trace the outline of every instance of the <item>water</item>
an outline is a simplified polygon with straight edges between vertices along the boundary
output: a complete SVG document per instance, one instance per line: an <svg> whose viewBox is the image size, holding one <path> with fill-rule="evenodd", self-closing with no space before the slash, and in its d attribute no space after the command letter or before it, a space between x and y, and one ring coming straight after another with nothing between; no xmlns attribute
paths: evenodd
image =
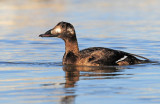
<svg viewBox="0 0 160 104"><path fill-rule="evenodd" d="M99 0L85 1L71 0L65 1L53 0L27 0L29 1L21 0L0 0L0 28L1 32L0 39L0 58L0 103L5 104L29 104L27 103L36 104L67 104L71 103L80 104L102 104L106 103L117 104L147 104L160 103L160 59L160 10L160 0L136 0L132 1L122 0ZM116 67L84 67L62 66L61 62L64 52L64 42L57 38L41 38L37 36L53 27L62 20L72 23L75 27L78 39L80 49L97 46L112 48L144 56L157 62L153 63Z"/></svg>

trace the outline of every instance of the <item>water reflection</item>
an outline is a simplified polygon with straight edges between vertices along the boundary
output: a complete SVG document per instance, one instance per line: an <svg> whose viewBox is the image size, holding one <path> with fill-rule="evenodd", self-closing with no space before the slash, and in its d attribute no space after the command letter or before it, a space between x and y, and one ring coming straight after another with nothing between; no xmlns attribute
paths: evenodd
<svg viewBox="0 0 160 104"><path fill-rule="evenodd" d="M75 95L71 96L66 96L61 99L61 104L75 104Z"/></svg>
<svg viewBox="0 0 160 104"><path fill-rule="evenodd" d="M91 67L79 66L75 66L67 65L63 67L63 69L65 72L65 82L66 80L64 88L72 88L76 87L77 84L76 84L81 78L82 77L89 77L82 80L100 79L106 79L105 75L106 76L110 79L110 78L114 78L114 76L123 75L121 74L117 74L113 72L118 72L122 70L119 70L124 68L116 67ZM75 95L75 90L73 89L66 89L65 96L61 99L61 103L64 104L73 104L75 100L76 94ZM83 72L85 73L80 73ZM108 77L109 76L111 77Z"/></svg>
<svg viewBox="0 0 160 104"><path fill-rule="evenodd" d="M64 66L63 69L65 71L65 75L66 81L65 88L71 87L75 87L75 83L80 80L78 79L81 77L88 77L90 78L85 78L85 80L92 79L100 79L99 76L103 76L105 77L101 77L101 79L105 79L106 78L105 76L115 76L120 74L115 74L112 72L117 72L122 70L118 69L121 67L94 67L80 66L76 66L66 65L68 66ZM81 72L87 72L85 73L79 73ZM95 78L96 77L98 78ZM109 78L110 80L110 77Z"/></svg>

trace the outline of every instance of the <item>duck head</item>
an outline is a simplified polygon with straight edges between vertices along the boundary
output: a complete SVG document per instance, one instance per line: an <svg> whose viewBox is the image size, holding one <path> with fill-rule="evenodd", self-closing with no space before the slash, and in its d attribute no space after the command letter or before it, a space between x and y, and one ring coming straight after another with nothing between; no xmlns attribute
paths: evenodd
<svg viewBox="0 0 160 104"><path fill-rule="evenodd" d="M60 38L64 40L69 39L70 39L74 38L72 39L76 38L75 31L75 30L72 24L65 22L61 21L63 22L59 22L54 28L49 30L43 34L39 35L39 37L56 37Z"/></svg>

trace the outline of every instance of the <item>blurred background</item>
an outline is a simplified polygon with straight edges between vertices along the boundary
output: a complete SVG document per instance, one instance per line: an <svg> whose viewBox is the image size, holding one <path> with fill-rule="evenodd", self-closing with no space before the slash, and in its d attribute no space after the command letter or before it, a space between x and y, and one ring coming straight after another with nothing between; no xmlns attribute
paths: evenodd
<svg viewBox="0 0 160 104"><path fill-rule="evenodd" d="M129 52L144 56L154 61L159 62L160 60L160 0L82 0L6 0L0 0L0 58L0 103L28 103L36 104L63 103L80 103L85 100L84 104L93 103L104 103L108 102L113 104L122 103L139 104L146 103L159 103L160 101L159 77L160 73L159 69L160 65L159 63L131 66L120 68L125 70L109 69L113 71L109 71L83 72L85 68L79 73L67 73L61 63L64 52L64 42L57 38L40 38L39 35L54 27L58 22L63 21L70 22L75 27L79 44L79 48L82 49L90 47L105 47Z"/></svg>
<svg viewBox="0 0 160 104"><path fill-rule="evenodd" d="M0 0L0 7L1 5L0 12L1 12L0 17L1 35L5 34L4 35L12 33L19 34L28 34L28 36L25 35L25 37L31 37L29 36L31 33L33 37L36 37L32 34L41 32L46 29L51 28L56 24L61 21L67 21L73 24L76 28L78 34L81 34L80 37L90 35L95 36L95 34L102 36L100 37L105 37L108 35L107 32L113 32L112 36L114 35L119 36L123 32L124 37L128 32L134 32L134 34L130 34L131 36L135 34L140 34L148 33L142 38L148 39L148 37L156 39L155 36L151 36L150 32L155 32L152 35L158 34L158 27L160 23L159 18L160 14L159 7L159 0L133 0L135 1L129 0L130 1L124 0L118 0L114 1L110 0L102 0L98 1L94 0L83 1L77 0L29 0ZM15 36L11 39L16 38ZM20 37L24 38L22 35Z"/></svg>

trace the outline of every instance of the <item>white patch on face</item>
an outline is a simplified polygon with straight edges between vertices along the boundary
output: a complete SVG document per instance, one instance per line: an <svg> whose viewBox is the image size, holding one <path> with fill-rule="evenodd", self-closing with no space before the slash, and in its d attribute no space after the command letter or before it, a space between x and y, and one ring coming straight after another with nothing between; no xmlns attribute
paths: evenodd
<svg viewBox="0 0 160 104"><path fill-rule="evenodd" d="M56 28L55 31L57 33L61 33L61 28Z"/></svg>
<svg viewBox="0 0 160 104"><path fill-rule="evenodd" d="M72 28L68 28L67 31L68 31L72 34L74 34L74 32Z"/></svg>
<svg viewBox="0 0 160 104"><path fill-rule="evenodd" d="M116 61L117 64L119 62L122 61L128 57L129 56L125 56Z"/></svg>

